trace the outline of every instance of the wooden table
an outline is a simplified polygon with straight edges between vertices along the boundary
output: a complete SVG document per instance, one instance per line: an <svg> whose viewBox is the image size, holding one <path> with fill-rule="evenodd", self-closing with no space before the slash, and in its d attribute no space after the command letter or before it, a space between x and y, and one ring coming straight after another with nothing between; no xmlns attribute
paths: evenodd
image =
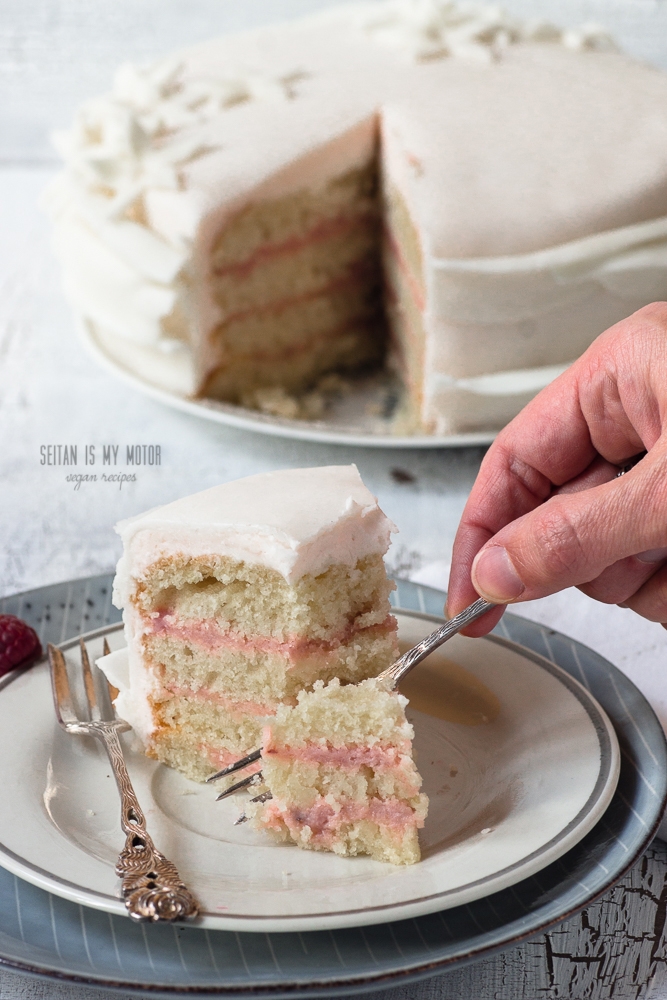
<svg viewBox="0 0 667 1000"><path fill-rule="evenodd" d="M481 449L428 452L345 448L270 439L206 423L166 409L130 389L96 367L78 345L50 248L48 223L38 204L40 192L58 167L47 133L68 124L78 102L108 88L115 67L124 60L141 60L220 32L326 6L331 0L112 0L4 0L0 22L0 465L2 516L0 520L0 594L110 569L120 551L111 527L116 520L180 495L264 469L354 461L401 531L389 560L395 573L442 586L457 520L481 459ZM381 994L377 997L482 1000L667 997L665 917L667 913L667 847L657 840L629 875L602 900L546 936L492 958L413 987ZM593 604L575 592L525 607L524 613L566 631L606 655L636 680L667 724L667 695L663 692L667 632L620 610ZM628 50L667 68L667 0L511 0L509 10L571 24L593 19L611 25ZM139 471L137 482L121 488L99 483L74 490L64 467L41 465L41 445L131 444L156 442L162 446L163 465ZM0 973L0 1000L101 997L100 993Z"/></svg>

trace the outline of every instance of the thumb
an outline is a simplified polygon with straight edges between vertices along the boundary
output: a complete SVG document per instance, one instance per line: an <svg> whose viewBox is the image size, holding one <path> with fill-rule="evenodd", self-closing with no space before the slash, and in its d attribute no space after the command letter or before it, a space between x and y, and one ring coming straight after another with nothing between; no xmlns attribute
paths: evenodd
<svg viewBox="0 0 667 1000"><path fill-rule="evenodd" d="M506 526L484 545L476 555L471 572L472 583L478 593L491 602L503 604L543 597L571 586L578 586L596 579L606 568L626 557L667 546L667 478L663 472L667 463L663 457L650 460L650 455L622 478L580 492L553 496L550 500Z"/></svg>

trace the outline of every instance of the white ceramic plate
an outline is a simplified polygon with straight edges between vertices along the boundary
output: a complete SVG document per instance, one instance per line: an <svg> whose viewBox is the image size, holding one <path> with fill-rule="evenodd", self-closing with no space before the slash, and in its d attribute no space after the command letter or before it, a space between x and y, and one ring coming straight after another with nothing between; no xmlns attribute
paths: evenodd
<svg viewBox="0 0 667 1000"><path fill-rule="evenodd" d="M267 415L251 409L206 399L193 399L175 389L171 391L151 382L140 373L147 368L147 361L141 358L142 348L127 344L122 345L122 352L115 354L112 348L116 341L102 339L91 321L80 318L77 324L84 344L96 360L115 375L138 390L166 405L207 420L274 436L339 444L388 448L419 448L464 447L490 444L499 431L495 430L448 435L427 435L401 436L390 433L389 421L371 414L372 409L381 409L386 396L386 386L381 378L360 382L352 392L328 411L326 420L313 421L290 419ZM164 356L165 369L170 364L169 356Z"/></svg>
<svg viewBox="0 0 667 1000"><path fill-rule="evenodd" d="M419 766L431 804L422 839L423 861L402 869L363 858L346 859L272 843L265 834L232 824L245 800L215 802L215 789L193 783L133 749L131 733L126 759L156 845L173 861L202 904L204 928L266 931L331 929L407 918L464 904L516 883L558 859L592 828L611 801L618 779L620 754L613 726L592 696L558 666L498 636L475 641L457 636L412 673L417 683L422 670L430 693L440 683L458 722L411 710ZM4 794L0 817L0 864L24 879L65 898L109 912L123 914L114 867L123 840L118 823L118 802L111 772L101 748L89 738L69 736L57 728L53 714L47 665L42 664L5 682L0 703L0 781ZM398 613L401 640L411 646L433 629L435 619L410 613ZM92 634L88 649L99 657L103 633L115 649L123 646L121 626L111 626ZM75 654L74 640L62 647Z"/></svg>

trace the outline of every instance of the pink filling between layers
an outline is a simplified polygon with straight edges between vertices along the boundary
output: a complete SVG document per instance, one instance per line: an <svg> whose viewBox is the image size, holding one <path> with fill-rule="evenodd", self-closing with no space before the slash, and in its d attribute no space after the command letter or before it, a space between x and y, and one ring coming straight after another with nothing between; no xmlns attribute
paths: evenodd
<svg viewBox="0 0 667 1000"><path fill-rule="evenodd" d="M235 762L235 761L252 752L255 748L251 748L241 751L231 751L224 748L217 747L203 742L199 745L199 749L202 754L207 757L213 767L217 770L221 770ZM243 771L243 777L255 773L261 769L261 761L257 761L246 767Z"/></svg>
<svg viewBox="0 0 667 1000"><path fill-rule="evenodd" d="M400 837L407 829L424 827L424 818L416 814L407 802L397 799L371 799L365 802L342 801L337 810L322 798L311 806L304 808L280 805L276 800L272 800L263 808L261 822L265 827L279 831L285 825L294 839L299 839L299 835L307 826L313 833L308 843L329 847L334 843L337 833L343 825L368 820Z"/></svg>
<svg viewBox="0 0 667 1000"><path fill-rule="evenodd" d="M218 623L212 620L202 620L195 622L179 620L177 616L162 609L154 618L144 617L144 626L148 634L167 634L185 643L189 643L213 651L224 649L247 652L251 651L278 654L294 662L301 658L331 653L354 638L364 635L380 635L396 631L397 625L396 620L391 614L380 624L359 629L352 625L341 631L331 640L325 641L295 637L283 641L269 636L255 636L249 638L235 632L223 630Z"/></svg>
<svg viewBox="0 0 667 1000"><path fill-rule="evenodd" d="M305 234L294 236L282 242L262 246L257 251L244 261L220 267L215 268L214 273L219 276L230 274L240 280L248 277L257 266L270 259L294 252L306 247L347 232L370 220L370 214L358 214L353 216L343 215L333 219L324 221L318 224Z"/></svg>
<svg viewBox="0 0 667 1000"><path fill-rule="evenodd" d="M222 328L234 322L242 321L248 318L265 314L271 315L285 311L289 307L314 300L324 295L329 295L367 282L372 269L361 263L352 263L341 276L335 278L313 290L275 300L264 305L243 309L225 316ZM320 334L309 338L304 343L309 343L324 334ZM262 357L261 353L254 349L252 353ZM331 335L332 331L327 329L326 334ZM293 345L295 349L300 345Z"/></svg>
<svg viewBox="0 0 667 1000"><path fill-rule="evenodd" d="M274 715L276 711L275 707L248 700L236 700L206 687L201 687L197 689L193 689L185 685L170 684L163 684L163 690L177 697L182 697L198 701L211 702L227 709L231 714L242 715L265 716Z"/></svg>
<svg viewBox="0 0 667 1000"><path fill-rule="evenodd" d="M263 756L280 761L288 762L293 760L321 764L327 764L348 770L356 770L363 766L379 771L387 771L403 767L410 748L408 741L401 745L391 744L360 745L354 744L338 747L328 745L310 744L296 748L276 745L272 742L270 726L265 726L263 734Z"/></svg>

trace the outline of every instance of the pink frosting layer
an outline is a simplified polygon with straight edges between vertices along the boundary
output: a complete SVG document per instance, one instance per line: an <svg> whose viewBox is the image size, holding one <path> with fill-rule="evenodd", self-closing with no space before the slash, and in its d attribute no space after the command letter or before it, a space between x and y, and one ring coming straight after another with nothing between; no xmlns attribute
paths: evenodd
<svg viewBox="0 0 667 1000"><path fill-rule="evenodd" d="M374 798L363 802L348 800L339 803L338 810L321 798L311 806L306 808L282 805L274 799L265 806L262 813L262 823L269 829L281 830L284 823L294 839L299 839L299 835L307 826L312 832L309 842L314 845L330 848L343 825L368 820L400 837L407 829L424 827L424 819L406 802L395 798L384 800Z"/></svg>
<svg viewBox="0 0 667 1000"><path fill-rule="evenodd" d="M369 216L362 214L352 216L348 215L342 215L336 218L322 221L305 234L291 237L281 242L262 246L244 261L220 267L215 268L215 273L221 276L230 274L240 280L247 278L256 267L271 259L296 252L300 249L337 236L353 230L368 221Z"/></svg>
<svg viewBox="0 0 667 1000"><path fill-rule="evenodd" d="M352 744L339 747L311 743L301 747L289 747L276 745L271 738L271 728L266 726L263 735L263 756L286 762L294 760L329 765L350 770L357 770L361 767L369 767L377 771L386 771L404 767L406 762L410 761L409 752L410 745L408 741L401 745L391 745L379 743L372 745L364 745Z"/></svg>
<svg viewBox="0 0 667 1000"><path fill-rule="evenodd" d="M194 689L187 686L169 683L163 685L163 690L177 697L182 697L198 701L212 702L221 706L228 710L231 714L242 715L266 716L275 714L275 707L249 700L237 700L205 687Z"/></svg>
<svg viewBox="0 0 667 1000"><path fill-rule="evenodd" d="M230 751L230 750L202 742L199 746L200 752L208 759L215 770L220 770L228 766L244 756L252 752L255 748L253 747L239 751ZM243 776L247 776L260 770L261 766L261 762L257 761L246 767L243 772Z"/></svg>
<svg viewBox="0 0 667 1000"><path fill-rule="evenodd" d="M294 636L285 640L259 635L248 637L232 631L226 631L214 620L196 620L182 619L166 610L162 610L154 617L144 617L143 622L146 632L150 634L166 634L184 642L212 651L227 649L243 652L254 652L278 654L293 662L301 658L328 654L357 636L389 633L396 630L396 620L391 614L380 624L359 629L352 624L339 632L331 640L323 641Z"/></svg>
<svg viewBox="0 0 667 1000"><path fill-rule="evenodd" d="M366 282L369 270L364 264L351 264L343 274L313 290L275 300L268 304L243 309L225 316L224 322L225 326L257 316L278 314L287 308L315 300L324 295L329 295ZM251 354L260 358L271 356L273 352L265 352L254 350ZM320 339L320 335L308 338L304 343L309 344L313 341ZM298 351L302 342L298 342L292 349ZM332 331L327 330L325 335L330 336Z"/></svg>

